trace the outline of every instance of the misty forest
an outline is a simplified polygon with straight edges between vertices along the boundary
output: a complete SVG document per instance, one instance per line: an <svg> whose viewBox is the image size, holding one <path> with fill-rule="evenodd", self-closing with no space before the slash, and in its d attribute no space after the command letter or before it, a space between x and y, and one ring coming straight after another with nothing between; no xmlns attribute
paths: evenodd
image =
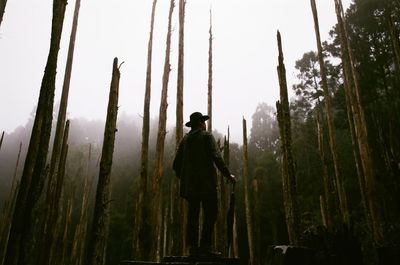
<svg viewBox="0 0 400 265"><path fill-rule="evenodd" d="M305 52L295 63L296 83L288 86L283 45L285 38L277 28L276 43L277 58L269 58L276 62L279 83L264 88L280 91L280 97L274 106L262 102L255 106L250 120L239 118L243 126L243 142L232 142L229 127L224 131L213 130L213 35L212 12L203 15L210 17L208 46L208 85L206 89L209 120L206 129L214 135L224 160L238 180L234 186L226 183L222 176L218 178L218 214L213 241L214 248L227 258L225 265L236 260L241 264L261 265L296 264L400 264L400 0L354 0L345 11L340 0L333 0L337 19L326 40L321 39L316 0L310 0L315 32L315 50ZM120 72L124 62L115 58L109 65L109 97L107 114L103 121L67 117L68 99L75 47L78 42L80 0L53 0L50 46L40 88L36 88L39 96L35 109L27 123L10 132L0 131L0 265L20 265L64 264L69 265L126 264L130 261L162 262L165 257L189 255L185 239L187 204L179 195L179 180L172 169L172 163L179 143L188 130L184 125L188 118L183 115L184 65L191 63L185 60L184 45L185 21L192 19L184 14L187 0L170 0L166 32L164 64L161 87L152 86L152 55L154 22L156 18L157 0L153 0L149 28L144 96L144 107L140 116L118 114L119 83L125 76ZM70 35L66 69L57 69L61 35ZM176 116L167 117L168 97L176 99ZM64 23L65 8L74 8L72 28ZM63 75L61 98L55 98L55 79ZM0 24L7 11L6 0L0 0ZM161 94L161 102L150 102L151 90ZM155 119L150 114L150 103L159 106L159 112ZM170 62L170 49L177 50L177 66ZM177 70L176 83L169 82L171 67ZM172 16L178 16L178 28L173 30L171 24ZM178 47L171 47L172 34L177 34ZM176 94L170 95L167 89L176 85Z"/></svg>

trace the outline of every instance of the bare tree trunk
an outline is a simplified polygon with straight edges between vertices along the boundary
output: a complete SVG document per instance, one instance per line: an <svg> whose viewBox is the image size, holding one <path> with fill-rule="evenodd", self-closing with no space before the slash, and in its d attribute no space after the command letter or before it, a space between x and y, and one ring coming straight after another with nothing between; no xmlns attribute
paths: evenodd
<svg viewBox="0 0 400 265"><path fill-rule="evenodd" d="M60 207L59 208L60 199L64 182L65 170L66 159L68 150L68 144L67 144L69 132L70 121L67 120L63 134L63 139L62 146L60 154L60 158L57 173L56 171L57 178L52 196L51 195L52 200L48 201L49 206L49 211L47 214L47 220L43 236L46 239L42 242L43 246L42 246L39 260L39 264L51 264L50 258L53 253L52 252L53 246L55 242L55 238L54 238L59 211Z"/></svg>
<svg viewBox="0 0 400 265"><path fill-rule="evenodd" d="M243 178L245 205L246 220L247 228L247 234L249 250L250 260L249 259L250 264L254 264L253 241L253 231L251 215L250 209L251 209L249 198L248 183L248 153L247 146L248 148L247 141L247 130L246 121L243 117Z"/></svg>
<svg viewBox="0 0 400 265"><path fill-rule="evenodd" d="M334 207L335 203L334 196L336 192L334 188L334 184L329 174L328 165L328 159L325 153L324 142L324 132L322 122L320 117L319 110L317 110L317 120L318 142L319 152L321 157L323 170L324 187L324 191L325 195L320 197L321 209L322 207L322 202L324 207L322 212L322 208L320 213L324 213L323 217L324 225L328 230L328 231L332 231L334 222Z"/></svg>
<svg viewBox="0 0 400 265"><path fill-rule="evenodd" d="M167 114L168 102L167 102L169 78L171 69L170 64L171 36L171 32L172 16L175 4L175 0L171 0L168 19L168 28L166 44L165 59L162 85L161 102L160 101L158 131L156 147L156 161L152 183L152 218L153 222L152 225L154 229L152 252L152 259L159 261L162 255L161 244L163 208L162 207L162 188L164 156L165 142L166 130Z"/></svg>
<svg viewBox="0 0 400 265"><path fill-rule="evenodd" d="M90 193L92 185L93 179L90 174L91 154L91 145L89 145L89 150L87 166L86 172L86 176L83 189L83 196L81 204L81 210L78 223L75 232L73 244L71 254L71 260L70 265L79 265L83 264L84 248L84 244L86 236L86 232L88 211Z"/></svg>
<svg viewBox="0 0 400 265"><path fill-rule="evenodd" d="M135 257L141 259L145 253L144 244L141 244L142 240L145 235L145 225L146 200L148 176L148 157L149 141L150 119L150 110L151 88L152 59L153 33L157 0L153 0L151 16L150 32L149 37L148 44L147 63L146 78L145 91L144 104L143 119L142 134L140 179L138 200L136 206L135 223L133 245L133 252Z"/></svg>
<svg viewBox="0 0 400 265"><path fill-rule="evenodd" d="M3 131L0 139L0 151L1 149L4 137L5 131Z"/></svg>
<svg viewBox="0 0 400 265"><path fill-rule="evenodd" d="M179 0L179 49L178 60L177 83L176 118L176 150L178 147L180 142L183 137L183 101L184 79L184 32L185 14L185 10L186 0ZM178 198L177 201L180 205L179 207L181 212L176 219L177 221L180 216L181 232L181 241L182 253L185 253L186 249L186 223L187 213L186 202ZM177 189L172 192L178 196L179 185L173 185Z"/></svg>
<svg viewBox="0 0 400 265"><path fill-rule="evenodd" d="M7 3L7 0L0 0L0 27L3 19L3 16L5 12L5 8Z"/></svg>
<svg viewBox="0 0 400 265"><path fill-rule="evenodd" d="M344 186L343 175L342 175L338 159L336 136L333 113L332 108L331 98L331 94L328 87L327 76L325 64L323 56L323 50L321 42L319 27L318 15L315 0L310 0L314 21L314 26L315 30L319 61L323 92L324 92L324 100L327 118L328 128L328 141L333 161L334 171L335 171L336 183L340 207L341 212L342 220L344 224L349 225L349 214L348 209L347 198Z"/></svg>
<svg viewBox="0 0 400 265"><path fill-rule="evenodd" d="M109 223L110 195L110 181L112 164L116 130L117 132L116 123L117 119L118 103L120 72L118 66L118 59L114 57L112 78L110 87L109 100L104 135L102 154L100 165L100 169L95 202L93 220L91 233L90 233L87 256L87 265L102 265L105 257L105 247L107 239L107 232Z"/></svg>
<svg viewBox="0 0 400 265"><path fill-rule="evenodd" d="M365 179L365 192L371 217L371 221L373 229L375 243L382 245L385 241L383 226L382 214L380 209L376 187L375 175L373 171L373 163L371 151L368 140L368 133L363 108L361 104L360 91L358 76L355 65L355 59L351 47L341 0L334 0L340 33L342 50L342 56L345 78L352 78L354 87L348 87L347 92L350 96L355 128L362 165Z"/></svg>
<svg viewBox="0 0 400 265"><path fill-rule="evenodd" d="M213 40L212 29L212 13L210 9L210 19L209 38L209 48L208 67L208 116L210 117L208 121L207 122L207 127L209 132L212 132L212 88L213 84L212 73L213 59L212 44Z"/></svg>
<svg viewBox="0 0 400 265"><path fill-rule="evenodd" d="M18 186L19 186L17 178L17 173L19 165L20 157L22 146L22 142L20 142L16 163L12 180L11 189L4 207L4 215L2 215L0 227L0 264L3 264L5 252L8 240L10 230L11 220L13 214L15 203L16 196L18 192Z"/></svg>
<svg viewBox="0 0 400 265"><path fill-rule="evenodd" d="M280 87L280 101L276 102L278 120L280 131L282 150L282 173L283 191L286 220L290 244L295 245L299 245L299 221L300 221L297 203L296 180L294 164L291 145L291 131L290 112L289 108L285 68L281 42L281 37L278 30L277 36L279 55L279 66L277 67Z"/></svg>
<svg viewBox="0 0 400 265"><path fill-rule="evenodd" d="M36 114L26 158L19 191L17 196L16 205L13 217L5 261L7 265L23 264L27 263L30 256L29 250L31 246L33 216L32 213L38 199L42 191L44 180L44 170L48 151L52 120L56 74L58 55L66 5L66 0L53 0L53 16L50 46L50 50L41 86L39 100L37 106Z"/></svg>

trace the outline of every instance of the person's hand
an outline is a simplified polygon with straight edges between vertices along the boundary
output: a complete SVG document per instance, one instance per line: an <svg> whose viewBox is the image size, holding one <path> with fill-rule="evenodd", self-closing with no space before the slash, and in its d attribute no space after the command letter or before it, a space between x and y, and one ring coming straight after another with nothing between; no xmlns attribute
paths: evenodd
<svg viewBox="0 0 400 265"><path fill-rule="evenodd" d="M237 180L235 176L231 174L227 179L228 179L228 182L232 183L236 183Z"/></svg>

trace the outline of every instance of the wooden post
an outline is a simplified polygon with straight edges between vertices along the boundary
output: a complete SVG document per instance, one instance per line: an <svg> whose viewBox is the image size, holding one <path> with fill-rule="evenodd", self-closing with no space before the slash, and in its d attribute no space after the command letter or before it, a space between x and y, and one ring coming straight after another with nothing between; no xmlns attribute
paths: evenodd
<svg viewBox="0 0 400 265"><path fill-rule="evenodd" d="M120 77L120 72L118 66L118 59L114 57L113 66L113 71L110 89L106 123L105 126L104 137L100 165L100 169L95 202L92 226L91 232L89 236L89 243L87 249L87 265L95 265L102 264L105 257L105 248L108 235L107 234L109 222L110 200L110 181L113 156L115 139L115 135L117 130L116 126L118 106L119 83Z"/></svg>

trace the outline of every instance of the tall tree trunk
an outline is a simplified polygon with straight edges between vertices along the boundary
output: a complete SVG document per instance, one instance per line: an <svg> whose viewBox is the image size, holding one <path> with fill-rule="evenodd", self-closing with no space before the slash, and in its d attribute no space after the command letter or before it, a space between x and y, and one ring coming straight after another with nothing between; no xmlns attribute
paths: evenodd
<svg viewBox="0 0 400 265"><path fill-rule="evenodd" d="M107 232L109 223L110 195L110 181L112 164L116 130L117 132L116 123L117 119L118 103L120 72L118 66L118 59L114 57L112 78L110 88L109 99L102 151L97 189L94 210L92 228L89 239L87 260L87 265L102 265L105 257L105 249L107 238Z"/></svg>
<svg viewBox="0 0 400 265"><path fill-rule="evenodd" d="M162 188L165 140L166 132L167 112L168 102L167 102L169 78L171 69L170 64L171 34L172 16L175 4L175 0L171 0L168 19L168 28L166 44L165 59L162 85L161 102L160 101L158 131L156 147L156 161L152 183L152 218L153 222L152 226L154 230L152 252L152 259L159 261L162 255L161 251L162 219L163 215L162 202Z"/></svg>
<svg viewBox="0 0 400 265"><path fill-rule="evenodd" d="M340 33L342 52L342 56L345 78L347 78L347 85L351 83L354 86L348 86L347 90L351 100L351 107L354 115L353 116L358 144L365 180L365 192L368 203L375 243L379 245L384 244L385 240L384 236L382 214L380 209L376 186L375 175L373 169L373 163L371 151L368 140L368 135L365 117L363 108L361 104L360 92L360 88L357 71L355 65L355 59L351 47L341 0L334 0ZM352 77L352 82L349 81ZM360 182L360 189L362 186Z"/></svg>
<svg viewBox="0 0 400 265"><path fill-rule="evenodd" d="M146 76L145 91L144 104L143 119L142 134L141 157L140 182L139 187L139 197L136 205L135 226L133 245L133 252L136 258L141 258L145 251L144 249L143 239L145 236L145 220L147 187L148 177L148 157L149 141L150 119L150 110L151 88L152 59L153 33L157 0L153 0L151 16L150 33L148 42L147 65Z"/></svg>
<svg viewBox="0 0 400 265"><path fill-rule="evenodd" d="M321 43L318 16L315 0L310 0L314 21L314 25L317 45L318 51L318 57L319 61L323 92L324 92L324 100L326 112L328 128L328 141L332 157L336 180L336 183L339 200L340 209L343 223L349 226L349 216L347 198L344 186L344 182L339 163L337 148L336 137L331 99L331 94L328 87L327 76L325 64L323 54L323 49Z"/></svg>
<svg viewBox="0 0 400 265"><path fill-rule="evenodd" d="M10 192L6 201L4 208L4 215L2 215L0 227L0 264L3 264L4 257L9 235L11 220L13 214L15 203L16 195L18 192L18 186L19 186L17 178L17 173L19 165L20 157L22 146L22 142L20 142L19 149L12 179L11 187Z"/></svg>
<svg viewBox="0 0 400 265"><path fill-rule="evenodd" d="M3 131L0 139L0 151L1 149L4 137L5 131Z"/></svg>
<svg viewBox="0 0 400 265"><path fill-rule="evenodd" d="M65 165L68 148L67 142L68 140L70 122L71 121L67 120L63 133L63 139L58 166L57 172L54 172L57 176L53 192L51 196L52 199L46 202L50 205L48 205L48 210L46 218L47 218L43 235L44 239L42 243L40 256L38 264L50 264L51 251L55 242L55 238L54 238L57 221L59 214L59 206L61 194L64 182L65 170ZM47 193L49 195L49 189Z"/></svg>
<svg viewBox="0 0 400 265"><path fill-rule="evenodd" d="M3 19L3 16L5 12L5 8L7 3L7 0L0 0L0 27Z"/></svg>
<svg viewBox="0 0 400 265"><path fill-rule="evenodd" d="M44 170L48 151L52 120L56 74L58 55L66 5L66 0L53 0L53 15L50 48L44 75L42 81L39 99L37 106L36 114L26 158L19 191L17 197L6 255L5 263L11 265L28 263L29 255L29 250L31 246L33 215L32 214L33 210L42 191L44 180Z"/></svg>
<svg viewBox="0 0 400 265"><path fill-rule="evenodd" d="M70 265L79 265L83 264L84 248L84 244L86 237L86 233L88 210L90 193L92 185L93 179L90 172L91 158L91 143L89 146L89 151L87 163L86 174L83 190L83 195L81 205L81 210L78 223L75 231L73 243L71 256L71 260Z"/></svg>
<svg viewBox="0 0 400 265"><path fill-rule="evenodd" d="M212 45L213 41L212 28L212 13L210 9L210 18L209 37L209 48L208 67L208 116L210 117L208 121L207 122L207 127L209 132L212 132L212 94L213 82L212 75L213 58Z"/></svg>
<svg viewBox="0 0 400 265"><path fill-rule="evenodd" d="M243 178L245 205L246 220L247 228L247 234L249 250L250 260L249 259L250 264L254 265L254 256L253 249L254 251L253 241L254 243L253 236L253 230L251 214L251 207L249 199L248 182L248 156L247 133L247 128L246 121L243 117Z"/></svg>
<svg viewBox="0 0 400 265"><path fill-rule="evenodd" d="M281 139L282 157L282 178L284 202L286 221L290 244L295 245L299 245L299 221L300 221L297 202L296 181L295 171L291 143L291 129L290 114L288 98L286 78L286 72L285 68L281 42L281 37L278 30L277 36L279 55L279 64L277 68L280 88L280 101L277 101L276 106Z"/></svg>
<svg viewBox="0 0 400 265"><path fill-rule="evenodd" d="M184 32L185 14L185 10L186 0L179 0L179 38L178 59L177 82L177 88L176 111L176 150L178 147L180 142L183 137L183 101L184 79ZM180 214L176 215L176 220L180 219L181 243L181 247L182 253L185 253L186 247L186 226L187 210L185 201L179 199L179 184L173 186L177 189L172 191L178 197L176 201L180 204Z"/></svg>

